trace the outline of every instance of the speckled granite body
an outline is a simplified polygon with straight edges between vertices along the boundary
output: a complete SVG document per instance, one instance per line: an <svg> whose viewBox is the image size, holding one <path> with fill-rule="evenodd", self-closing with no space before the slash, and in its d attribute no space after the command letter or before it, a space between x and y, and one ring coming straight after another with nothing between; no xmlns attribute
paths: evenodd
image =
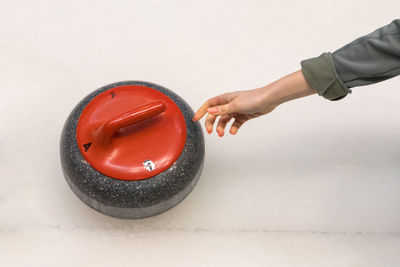
<svg viewBox="0 0 400 267"><path fill-rule="evenodd" d="M124 218L143 218L159 214L175 206L189 194L196 184L202 171L205 153L204 138L200 124L192 121L194 112L184 100L171 91L161 86L146 82L138 81L123 81L104 86L85 97L73 110L69 116L63 128L60 145L61 162L65 178L73 191L83 202L101 213L115 217ZM76 135L76 129L79 118L86 105L99 94L105 91L123 85L141 85L155 89L165 94L177 104L184 116L187 129L187 137L184 149L176 162L172 164L170 168L160 174L144 180L134 181L126 181L114 179L104 175L95 170L82 156L77 144Z"/></svg>

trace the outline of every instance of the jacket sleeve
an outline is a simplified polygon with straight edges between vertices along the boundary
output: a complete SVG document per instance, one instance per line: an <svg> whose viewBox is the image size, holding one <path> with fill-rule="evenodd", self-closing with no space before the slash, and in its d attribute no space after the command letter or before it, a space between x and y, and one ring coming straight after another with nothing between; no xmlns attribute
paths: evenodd
<svg viewBox="0 0 400 267"><path fill-rule="evenodd" d="M400 18L391 23L369 34L359 38L339 49L333 53L323 53L321 56L304 60L301 63L302 71L305 78L309 84L319 95L331 100L338 100L344 98L347 94L351 92L350 88L360 86L376 83L391 78L400 74Z"/></svg>

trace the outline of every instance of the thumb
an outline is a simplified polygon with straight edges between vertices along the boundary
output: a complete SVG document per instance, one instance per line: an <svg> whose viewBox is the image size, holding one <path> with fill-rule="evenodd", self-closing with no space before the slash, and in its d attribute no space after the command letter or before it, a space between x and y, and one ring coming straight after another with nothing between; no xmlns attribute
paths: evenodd
<svg viewBox="0 0 400 267"><path fill-rule="evenodd" d="M213 115L226 115L232 113L232 107L231 103L228 103L228 104L217 106L212 107L207 109L208 113L212 114Z"/></svg>

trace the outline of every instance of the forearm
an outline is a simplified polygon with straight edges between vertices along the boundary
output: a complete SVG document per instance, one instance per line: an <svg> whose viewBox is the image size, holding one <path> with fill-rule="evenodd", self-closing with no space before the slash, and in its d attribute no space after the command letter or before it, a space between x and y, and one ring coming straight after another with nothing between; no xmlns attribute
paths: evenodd
<svg viewBox="0 0 400 267"><path fill-rule="evenodd" d="M264 101L271 105L276 106L288 101L299 98L311 95L316 93L316 91L312 89L305 79L303 74L301 70L298 70L264 87L257 89L263 91L262 96L263 94Z"/></svg>

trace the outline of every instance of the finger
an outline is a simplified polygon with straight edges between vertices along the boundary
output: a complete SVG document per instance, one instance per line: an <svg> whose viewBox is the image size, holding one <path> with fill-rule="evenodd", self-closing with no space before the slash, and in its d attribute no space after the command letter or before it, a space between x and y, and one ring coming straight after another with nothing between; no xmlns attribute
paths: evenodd
<svg viewBox="0 0 400 267"><path fill-rule="evenodd" d="M231 119L233 117L226 115L224 115L220 117L218 122L217 129L218 134L221 138L224 134L224 131L227 124Z"/></svg>
<svg viewBox="0 0 400 267"><path fill-rule="evenodd" d="M244 120L238 120L236 119L231 126L230 130L230 134L234 135L238 132L239 128L243 125L246 120L242 121Z"/></svg>
<svg viewBox="0 0 400 267"><path fill-rule="evenodd" d="M220 115L227 115L235 112L234 108L232 103L228 103L228 104L212 107L211 107L207 109L208 113L210 113L217 116Z"/></svg>
<svg viewBox="0 0 400 267"><path fill-rule="evenodd" d="M207 112L207 110L210 106L209 101L207 101L198 109L193 118L193 121L197 121L201 119Z"/></svg>
<svg viewBox="0 0 400 267"><path fill-rule="evenodd" d="M197 121L201 119L208 111L209 108L216 106L223 105L228 103L234 99L238 93L239 92L229 92L231 93L226 93L212 98L206 101L197 111L193 118L193 121Z"/></svg>
<svg viewBox="0 0 400 267"><path fill-rule="evenodd" d="M213 114L208 114L205 121L205 127L208 133L208 134L212 133L213 127L213 125L217 117L218 116L211 115Z"/></svg>

